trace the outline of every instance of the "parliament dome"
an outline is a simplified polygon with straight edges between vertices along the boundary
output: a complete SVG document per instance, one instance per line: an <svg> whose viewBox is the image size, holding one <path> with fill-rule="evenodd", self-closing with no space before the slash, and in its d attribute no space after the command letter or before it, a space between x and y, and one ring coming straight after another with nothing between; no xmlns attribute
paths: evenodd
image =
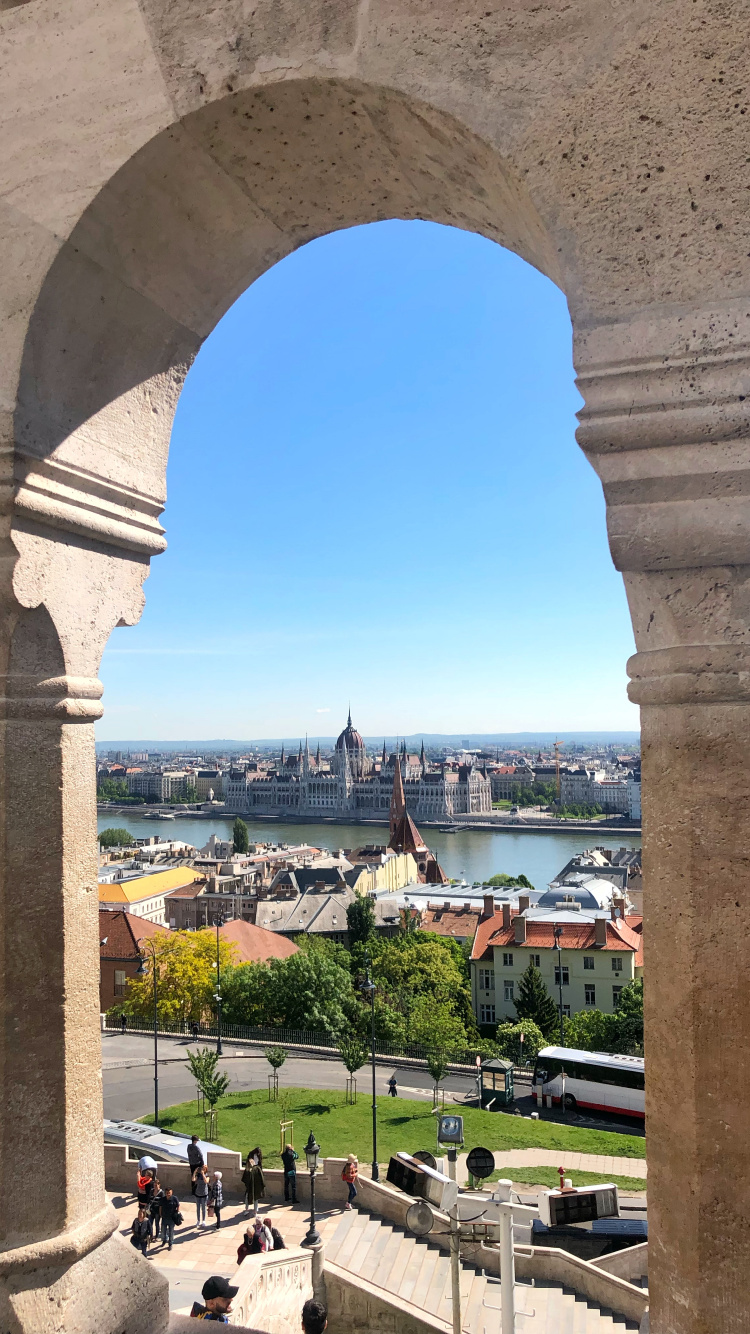
<svg viewBox="0 0 750 1334"><path fill-rule="evenodd" d="M347 751L365 751L365 744L363 739L359 733L352 727L351 712L349 712L347 724L346 728L340 734L335 744L335 751L340 752L346 748Z"/></svg>

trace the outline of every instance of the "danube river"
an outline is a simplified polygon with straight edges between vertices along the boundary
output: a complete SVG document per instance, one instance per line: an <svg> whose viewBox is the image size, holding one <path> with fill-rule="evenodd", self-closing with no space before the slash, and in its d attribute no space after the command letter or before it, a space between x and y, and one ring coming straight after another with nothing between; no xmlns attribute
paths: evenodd
<svg viewBox="0 0 750 1334"><path fill-rule="evenodd" d="M426 840L450 878L482 883L495 873L525 874L535 887L540 888L547 884L573 855L592 845L640 847L640 837L623 837L608 831L598 833L526 832L469 830L448 834L432 828L423 831ZM250 841L284 841L290 843L304 842L329 849L354 848L367 843L387 843L388 827L322 823L286 823L274 820L248 820ZM199 848L205 846L212 831L224 839L231 837L232 818L219 816L203 819L176 816L172 821L154 821L129 813L98 815L99 830L110 826L125 827L138 839L158 834L163 839L181 839Z"/></svg>

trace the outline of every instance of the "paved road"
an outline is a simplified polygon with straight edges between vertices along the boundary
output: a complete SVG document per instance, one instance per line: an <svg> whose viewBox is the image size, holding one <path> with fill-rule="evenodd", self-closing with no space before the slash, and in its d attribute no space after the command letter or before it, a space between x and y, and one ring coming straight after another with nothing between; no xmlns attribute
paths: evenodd
<svg viewBox="0 0 750 1334"><path fill-rule="evenodd" d="M102 1035L104 1115L112 1119L135 1119L153 1111L153 1040L145 1037L108 1033ZM186 1051L195 1045L183 1039L164 1038L159 1041L159 1098L162 1108L195 1097L195 1083L186 1064ZM346 1089L347 1071L340 1061L289 1056L279 1073L281 1085L318 1089ZM266 1088L269 1068L261 1049L231 1055L240 1050L229 1043L224 1043L225 1056L219 1067L231 1077L230 1092ZM419 1100L432 1098L432 1082L427 1070L409 1069L395 1070L400 1096ZM451 1074L444 1080L448 1095L462 1101L475 1091L475 1079ZM378 1064L376 1068L377 1094L387 1094L387 1081L394 1072L392 1065ZM370 1090L371 1070L367 1066L357 1075L360 1095Z"/></svg>
<svg viewBox="0 0 750 1334"><path fill-rule="evenodd" d="M153 1111L153 1040L144 1036L115 1033L102 1034L104 1102L105 1117L116 1119L135 1119ZM186 1050L207 1044L205 1038L196 1045L183 1038L159 1038L159 1095L161 1108L195 1097L195 1084L186 1064ZM341 1061L298 1057L291 1054L280 1071L280 1085L315 1089L345 1090L347 1073ZM266 1088L269 1069L261 1048L240 1050L230 1042L224 1042L225 1058L219 1066L231 1076L230 1092ZM613 1115L601 1114L594 1116L544 1108L541 1119L577 1126L643 1135L643 1124ZM432 1081L426 1069L403 1068L395 1070L400 1096L409 1099L432 1099ZM449 1075L444 1082L448 1097L460 1102L473 1097L476 1086L473 1076ZM538 1109L527 1084L516 1082L516 1107L525 1117ZM388 1091L386 1082L395 1069L384 1062L376 1065L376 1091L384 1096ZM358 1074L359 1093L366 1096L371 1086L370 1067L365 1067Z"/></svg>

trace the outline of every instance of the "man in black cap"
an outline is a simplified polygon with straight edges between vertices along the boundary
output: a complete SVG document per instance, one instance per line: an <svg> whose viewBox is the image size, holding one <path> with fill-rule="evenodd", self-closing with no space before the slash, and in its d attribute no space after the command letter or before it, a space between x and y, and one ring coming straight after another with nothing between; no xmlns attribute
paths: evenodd
<svg viewBox="0 0 750 1334"><path fill-rule="evenodd" d="M228 1314L231 1309L232 1301L238 1291L238 1287L230 1285L228 1281L221 1276L212 1276L203 1284L202 1293L205 1305L194 1303L190 1315L194 1318L222 1323L229 1325Z"/></svg>

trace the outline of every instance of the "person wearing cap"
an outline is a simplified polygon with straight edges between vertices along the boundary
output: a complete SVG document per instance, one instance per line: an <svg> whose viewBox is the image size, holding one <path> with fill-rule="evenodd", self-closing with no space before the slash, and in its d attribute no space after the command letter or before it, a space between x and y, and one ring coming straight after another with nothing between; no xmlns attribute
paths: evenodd
<svg viewBox="0 0 750 1334"><path fill-rule="evenodd" d="M204 1320L208 1320L229 1325L228 1314L231 1310L232 1300L237 1295L238 1287L230 1285L228 1281L222 1276L212 1276L203 1284L202 1295L205 1305L195 1302L191 1311L191 1317Z"/></svg>

